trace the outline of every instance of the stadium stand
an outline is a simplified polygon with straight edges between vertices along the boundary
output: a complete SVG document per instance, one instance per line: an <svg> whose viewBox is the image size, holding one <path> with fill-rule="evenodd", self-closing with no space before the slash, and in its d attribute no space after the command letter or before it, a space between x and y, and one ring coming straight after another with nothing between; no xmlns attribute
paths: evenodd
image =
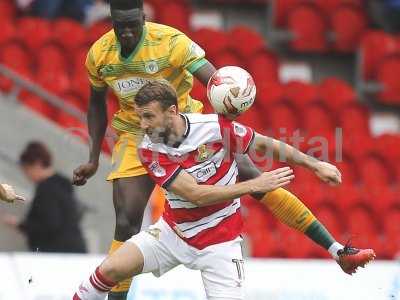
<svg viewBox="0 0 400 300"><path fill-rule="evenodd" d="M238 119L262 132L272 134L276 137L288 137L299 128L307 139L301 146L302 150L310 149L310 137L317 135L324 136L330 142L330 159L334 153L335 128L341 127L343 131L343 162L337 163L343 174L343 185L335 189L325 186L307 172L296 168L296 175L299 179L290 187L316 214L338 238L345 241L350 238L362 246L377 248L378 258L394 258L400 247L399 229L400 219L400 136L395 134L372 136L369 126L369 109L359 102L355 89L345 81L335 77L327 78L319 83L308 83L299 81L279 82L279 59L277 54L268 47L262 35L247 26L238 26L226 31L208 28L203 28L192 32L189 25L191 8L187 1L173 1L168 11L159 9L162 0L149 0L148 4L154 7L156 21L174 26L185 32L206 49L209 59L218 67L226 65L237 65L248 69L255 79L259 95L252 109ZM378 83L380 87L377 97L382 103L399 105L400 101L400 87L398 76L400 65L398 37L374 30L368 30L368 20L361 1L329 0L310 1L292 0L271 1L272 9L271 25L277 30L287 31L287 43L292 50L310 53L354 53L358 48L360 81ZM112 28L106 20L85 28L74 21L61 19L53 22L29 17L18 17L11 1L0 1L0 63L57 95L79 110L84 112L88 99L88 84L83 66L87 47L103 33ZM245 230L250 242L251 254L256 257L327 257L326 253L318 249L300 235L274 222L269 214L260 208L256 202L245 197L243 201L244 206ZM84 128L84 124L67 113L27 92L21 92L19 98L22 104L64 128L75 126ZM8 78L0 76L0 91L7 93L13 91L14 85ZM192 94L194 98L205 100L205 89L196 81ZM109 115L116 111L117 104L114 98L110 98ZM75 37L74 41L62 38L67 35ZM206 112L213 110L206 102ZM256 163L263 168L266 161ZM278 128L286 128L284 133ZM105 146L104 150L109 153L109 149ZM15 24L19 27L16 33Z"/></svg>

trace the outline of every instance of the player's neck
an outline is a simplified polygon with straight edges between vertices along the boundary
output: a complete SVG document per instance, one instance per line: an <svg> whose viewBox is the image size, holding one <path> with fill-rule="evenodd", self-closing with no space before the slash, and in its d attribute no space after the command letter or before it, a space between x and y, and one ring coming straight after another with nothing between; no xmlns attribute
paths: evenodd
<svg viewBox="0 0 400 300"><path fill-rule="evenodd" d="M182 115L178 114L173 117L172 121L172 125L170 137L168 139L170 143L174 145L174 147L179 145L183 140L185 137L185 135L187 128L186 120Z"/></svg>
<svg viewBox="0 0 400 300"><path fill-rule="evenodd" d="M121 45L121 56L126 59L127 58L130 56L135 49L137 45L137 44L132 47L122 47Z"/></svg>

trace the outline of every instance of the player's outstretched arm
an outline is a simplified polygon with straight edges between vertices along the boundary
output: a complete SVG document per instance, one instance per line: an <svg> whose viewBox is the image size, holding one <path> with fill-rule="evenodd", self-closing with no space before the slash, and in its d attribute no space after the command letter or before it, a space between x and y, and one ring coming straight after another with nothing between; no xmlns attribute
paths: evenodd
<svg viewBox="0 0 400 300"><path fill-rule="evenodd" d="M25 201L25 199L24 197L17 194L16 193L13 188L13 187L7 184L0 184L0 200L11 203L17 200L21 201Z"/></svg>
<svg viewBox="0 0 400 300"><path fill-rule="evenodd" d="M96 173L98 166L99 157L101 152L101 147L107 127L107 112L106 97L107 89L98 89L91 86L91 92L87 117L87 122L90 139L90 143L89 144L90 148L89 161L75 169L73 173L73 179L72 181L74 185L84 185L88 179Z"/></svg>
<svg viewBox="0 0 400 300"><path fill-rule="evenodd" d="M255 151L267 155L272 154L275 159L284 160L291 164L299 165L307 168L314 172L320 179L326 183L333 185L337 185L341 183L341 173L335 166L329 163L321 161L304 153L293 147L287 144L275 139L256 133L254 140L250 148L250 151Z"/></svg>
<svg viewBox="0 0 400 300"><path fill-rule="evenodd" d="M262 173L259 177L232 185L227 186L201 185L196 182L194 178L185 171L182 170L179 174L169 186L168 190L200 207L212 205L231 200L247 194L259 192L264 193L269 192L278 188L288 185L294 177L293 170L288 167L284 167L268 172Z"/></svg>
<svg viewBox="0 0 400 300"><path fill-rule="evenodd" d="M217 71L215 67L209 62L208 62L201 67L195 72L194 71L193 76L197 78L204 86L207 86L208 82L214 73Z"/></svg>

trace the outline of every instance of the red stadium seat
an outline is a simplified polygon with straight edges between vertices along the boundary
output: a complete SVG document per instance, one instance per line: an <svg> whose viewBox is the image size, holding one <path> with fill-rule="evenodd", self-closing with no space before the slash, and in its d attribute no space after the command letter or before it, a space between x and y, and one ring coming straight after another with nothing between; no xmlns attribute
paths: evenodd
<svg viewBox="0 0 400 300"><path fill-rule="evenodd" d="M337 238L341 237L341 236L343 232L343 224L342 220L344 216L340 215L338 211L333 206L325 205L321 205L314 213L320 222L331 232L333 236Z"/></svg>
<svg viewBox="0 0 400 300"><path fill-rule="evenodd" d="M395 209L386 213L386 214L382 219L382 220L384 231L388 236L400 236L400 209Z"/></svg>
<svg viewBox="0 0 400 300"><path fill-rule="evenodd" d="M39 97L34 95L30 93L25 92L21 94L19 98L21 102L22 103L27 107L32 110L49 119L55 121L58 117L58 109Z"/></svg>
<svg viewBox="0 0 400 300"><path fill-rule="evenodd" d="M25 17L18 20L17 24L18 28L18 32L17 32L20 42L27 46L31 51L36 51L52 40L52 30L51 25L49 21L44 19L29 17Z"/></svg>
<svg viewBox="0 0 400 300"><path fill-rule="evenodd" d="M229 50L227 50L216 55L211 62L214 64L217 69L226 66L241 66L242 64L240 60L237 55L233 52Z"/></svg>
<svg viewBox="0 0 400 300"><path fill-rule="evenodd" d="M272 19L273 17L273 22L274 26L279 27L286 27L287 23L287 18L288 14L296 5L297 4L303 2L300 0L274 0L270 2L272 2L273 14Z"/></svg>
<svg viewBox="0 0 400 300"><path fill-rule="evenodd" d="M362 7L363 0L314 0L314 2L325 14L329 14L340 6L346 4L348 4L357 7Z"/></svg>
<svg viewBox="0 0 400 300"><path fill-rule="evenodd" d="M378 82L382 84L382 91L378 95L380 102L387 104L395 104L400 105L400 84L398 78L398 71L400 67L400 55L397 55L384 58L379 65L377 69L377 78Z"/></svg>
<svg viewBox="0 0 400 300"><path fill-rule="evenodd" d="M58 115L57 122L58 124L64 128L69 130L70 132L83 137L87 126L76 118L69 114L64 111L60 110Z"/></svg>
<svg viewBox="0 0 400 300"><path fill-rule="evenodd" d="M376 75L377 68L381 60L386 56L393 54L400 52L399 51L398 43L395 38L388 34L382 31L368 31L361 40L360 49L361 60L362 76L365 79L374 79Z"/></svg>
<svg viewBox="0 0 400 300"><path fill-rule="evenodd" d="M16 26L15 25L13 21L14 20L4 19L0 19L0 24L1 28L0 35L0 46L2 46L9 42L12 42L17 34Z"/></svg>
<svg viewBox="0 0 400 300"><path fill-rule="evenodd" d="M267 113L270 105L279 102L283 99L284 93L286 89L281 83L273 81L264 81L256 83L257 91L257 97L254 106L261 109L263 112Z"/></svg>
<svg viewBox="0 0 400 300"><path fill-rule="evenodd" d="M260 51L257 55L253 56L249 61L247 71L251 74L254 79L256 84L260 82L272 82L270 81L277 82L278 80L278 73L279 63L277 57L273 54L269 52L265 51Z"/></svg>
<svg viewBox="0 0 400 300"><path fill-rule="evenodd" d="M267 230L259 230L259 229L250 232L247 234L249 238L251 255L253 257L269 257L274 256L277 251L278 253L276 240L271 233Z"/></svg>
<svg viewBox="0 0 400 300"><path fill-rule="evenodd" d="M251 127L257 131L261 133L263 133L267 127L267 123L265 119L259 113L253 106L252 108L251 108L243 114L238 117L237 121Z"/></svg>
<svg viewBox="0 0 400 300"><path fill-rule="evenodd" d="M342 108L339 115L339 124L343 129L344 135L354 135L359 134L357 135L369 134L369 113L367 109L357 104L352 105L347 105Z"/></svg>
<svg viewBox="0 0 400 300"><path fill-rule="evenodd" d="M85 101L78 96L72 93L67 93L61 96L61 98L65 100L65 102L80 110L82 112L86 112L87 110L87 106Z"/></svg>
<svg viewBox="0 0 400 300"><path fill-rule="evenodd" d="M283 245L283 250L285 253L287 258L307 258L313 247L313 243L304 235L285 225L279 224L277 228L278 229L277 233L280 241Z"/></svg>
<svg viewBox="0 0 400 300"><path fill-rule="evenodd" d="M70 81L68 76L63 70L57 69L55 70L44 70L36 74L37 78L37 83L44 88L53 93L60 96L61 95L66 93L70 88Z"/></svg>
<svg viewBox="0 0 400 300"><path fill-rule="evenodd" d="M367 156L358 162L357 167L361 178L363 182L366 186L376 186L380 187L387 186L390 182L390 175L382 159L376 156Z"/></svg>
<svg viewBox="0 0 400 300"><path fill-rule="evenodd" d="M190 29L189 21L190 13L189 9L186 6L173 2L168 4L168 9L162 9L159 13L159 17L160 23L168 25L178 29L186 33L188 33Z"/></svg>
<svg viewBox="0 0 400 300"><path fill-rule="evenodd" d="M344 158L344 160L340 162L335 162L335 164L341 173L342 177L342 182L345 184L353 184L358 183L359 180L357 171L354 164L350 159Z"/></svg>
<svg viewBox="0 0 400 300"><path fill-rule="evenodd" d="M199 81L195 78L194 77L194 82L192 90L190 93L191 97L202 102L205 108L207 108L207 112L209 112L213 111L207 97L207 90L205 86Z"/></svg>
<svg viewBox="0 0 400 300"><path fill-rule="evenodd" d="M265 50L266 46L265 41L262 35L255 30L249 27L245 26L236 26L231 29L228 34L229 36L229 40L230 46L241 58L246 59L252 59L252 56L261 51Z"/></svg>
<svg viewBox="0 0 400 300"><path fill-rule="evenodd" d="M67 61L64 53L62 49L55 45L49 44L40 49L37 54L36 58L36 62L38 73L52 72L65 71L67 70Z"/></svg>
<svg viewBox="0 0 400 300"><path fill-rule="evenodd" d="M77 94L79 97L85 101L85 103L88 103L90 95L90 86L89 82L88 77L85 73L79 73L71 77L71 82L70 91Z"/></svg>
<svg viewBox="0 0 400 300"><path fill-rule="evenodd" d="M367 18L363 10L359 8L349 5L343 5L333 12L330 16L331 27L333 35L334 41L333 45L333 49L339 52L353 52L357 49L361 39L363 33L367 27Z"/></svg>
<svg viewBox="0 0 400 300"><path fill-rule="evenodd" d="M310 134L315 136L320 135L327 133L334 133L334 124L330 114L324 106L317 104L312 104L304 107L302 114L303 122L303 128Z"/></svg>
<svg viewBox="0 0 400 300"><path fill-rule="evenodd" d="M17 9L14 0L4 0L0 1L0 20L6 19L14 19L17 13Z"/></svg>
<svg viewBox="0 0 400 300"><path fill-rule="evenodd" d="M396 190L388 186L378 185L373 185L369 186L364 184L363 192L365 196L367 204L374 213L381 218L384 218L386 213L393 207L396 205L397 195Z"/></svg>
<svg viewBox="0 0 400 300"><path fill-rule="evenodd" d="M3 46L0 52L0 64L4 64L4 65L20 75L21 75L27 79L32 79L31 70L31 58L19 43L10 43L4 46ZM4 76L0 76L0 90L6 92L10 92L14 85L12 81Z"/></svg>
<svg viewBox="0 0 400 300"><path fill-rule="evenodd" d="M284 96L285 100L290 101L294 105L299 108L316 101L317 99L317 90L315 85L308 83L300 81L293 80L285 85Z"/></svg>
<svg viewBox="0 0 400 300"><path fill-rule="evenodd" d="M11 43L6 45L1 49L0 54L0 63L1 63L12 69L16 70L29 69L31 64L31 57L23 47L21 44L17 43Z"/></svg>
<svg viewBox="0 0 400 300"><path fill-rule="evenodd" d="M374 142L375 150L376 152L381 154L383 158L388 166L394 166L392 165L398 163L398 159L400 156L400 135L390 134L385 134L375 138L375 144ZM398 177L399 182L400 181L400 177Z"/></svg>
<svg viewBox="0 0 400 300"><path fill-rule="evenodd" d="M85 66L86 56L87 58L88 48L86 47L81 47L74 52L72 56L72 63L73 67L70 74L74 76L78 75L87 74L87 70Z"/></svg>
<svg viewBox="0 0 400 300"><path fill-rule="evenodd" d="M377 230L375 224L375 220L373 216L370 211L360 206L358 206L349 211L348 210L347 221L347 231L351 234L357 236L361 236L365 235L376 234Z"/></svg>
<svg viewBox="0 0 400 300"><path fill-rule="evenodd" d="M212 60L217 54L223 52L227 50L229 46L229 38L226 32L224 31L208 28L202 28L192 33L192 39L197 43L204 49L206 49L207 57Z"/></svg>
<svg viewBox="0 0 400 300"><path fill-rule="evenodd" d="M52 29L54 41L60 45L68 51L72 51L85 45L87 40L86 31L79 23L73 20L60 18L54 21Z"/></svg>
<svg viewBox="0 0 400 300"><path fill-rule="evenodd" d="M293 50L301 52L326 52L328 48L326 37L327 27L326 21L321 11L314 5L302 4L297 6L289 13L288 20L288 30L294 35L290 45ZM307 22L303 21L307 19Z"/></svg>
<svg viewBox="0 0 400 300"><path fill-rule="evenodd" d="M333 190L334 204L339 209L341 213L345 213L352 207L356 205L364 202L363 199L364 197L363 190L357 186L348 182L344 182L344 183L337 187Z"/></svg>
<svg viewBox="0 0 400 300"><path fill-rule="evenodd" d="M101 21L93 24L88 27L87 32L86 39L87 37L86 44L91 45L96 41L103 35L112 29L112 24L108 21Z"/></svg>
<svg viewBox="0 0 400 300"><path fill-rule="evenodd" d="M321 99L325 106L334 112L336 112L343 107L348 104L354 103L357 97L357 96L353 88L346 82L338 78L331 77L325 79L319 84L318 89L318 98Z"/></svg>
<svg viewBox="0 0 400 300"><path fill-rule="evenodd" d="M267 117L269 121L271 129L275 134L273 135L276 137L287 137L291 136L295 130L299 128L299 123L297 118L297 114L295 112L293 108L286 104L280 103L281 104L274 105L269 109Z"/></svg>

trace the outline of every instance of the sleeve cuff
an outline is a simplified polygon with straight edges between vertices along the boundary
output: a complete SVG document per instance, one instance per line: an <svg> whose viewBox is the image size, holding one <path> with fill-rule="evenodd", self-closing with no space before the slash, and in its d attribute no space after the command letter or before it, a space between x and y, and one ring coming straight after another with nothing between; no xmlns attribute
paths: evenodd
<svg viewBox="0 0 400 300"><path fill-rule="evenodd" d="M250 140L244 152L243 153L243 154L247 154L255 138L255 131L253 130L251 139Z"/></svg>
<svg viewBox="0 0 400 300"><path fill-rule="evenodd" d="M107 86L97 86L92 83L91 82L91 86L94 90L99 91L105 91L103 90L107 89Z"/></svg>
<svg viewBox="0 0 400 300"><path fill-rule="evenodd" d="M168 189L168 188L179 174L181 172L182 168L180 167L162 184L162 186L164 189Z"/></svg>
<svg viewBox="0 0 400 300"><path fill-rule="evenodd" d="M201 67L208 63L208 60L204 58L200 58L202 59L196 61L189 65L186 69L192 74L199 70Z"/></svg>

